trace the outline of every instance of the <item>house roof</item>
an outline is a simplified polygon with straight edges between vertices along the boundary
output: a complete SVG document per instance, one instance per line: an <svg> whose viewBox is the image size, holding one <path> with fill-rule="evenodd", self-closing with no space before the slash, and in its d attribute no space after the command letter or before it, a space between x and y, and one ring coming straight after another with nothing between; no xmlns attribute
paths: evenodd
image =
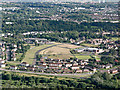
<svg viewBox="0 0 120 90"><path fill-rule="evenodd" d="M20 64L29 64L27 62L23 62Z"/></svg>

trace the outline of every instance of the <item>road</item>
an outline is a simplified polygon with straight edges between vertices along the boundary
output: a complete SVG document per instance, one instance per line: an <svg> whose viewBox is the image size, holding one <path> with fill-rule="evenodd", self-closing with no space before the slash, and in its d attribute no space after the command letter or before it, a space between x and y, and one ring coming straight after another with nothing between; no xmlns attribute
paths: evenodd
<svg viewBox="0 0 120 90"><path fill-rule="evenodd" d="M72 76L73 79L74 77L74 75L78 75L79 76L84 75L82 76L87 75L93 75L95 73L82 73L78 74L80 73L68 74L58 74L54 73L56 74L50 73L42 73L30 71L26 71L14 70L9 70L0 68L0 71L9 71L13 72L26 73L33 74L42 75L46 75L59 76L68 76L68 77ZM86 77L77 77L80 78L88 78Z"/></svg>

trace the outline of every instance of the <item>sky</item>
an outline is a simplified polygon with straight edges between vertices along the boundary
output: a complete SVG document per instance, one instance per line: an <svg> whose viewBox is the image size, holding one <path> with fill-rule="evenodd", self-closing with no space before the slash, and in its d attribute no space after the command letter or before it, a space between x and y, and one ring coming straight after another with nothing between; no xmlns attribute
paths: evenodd
<svg viewBox="0 0 120 90"><path fill-rule="evenodd" d="M0 1L15 1L15 2L19 1L20 3L20 1L25 2L39 2L43 1L41 2L45 1L49 2L56 1L61 1L65 2L66 1L66 2L70 1L74 2L87 1L93 1L91 0L1 0ZM106 0L104 1L112 2L116 2L120 1L120 0ZM98 0L93 0L94 1L100 1Z"/></svg>

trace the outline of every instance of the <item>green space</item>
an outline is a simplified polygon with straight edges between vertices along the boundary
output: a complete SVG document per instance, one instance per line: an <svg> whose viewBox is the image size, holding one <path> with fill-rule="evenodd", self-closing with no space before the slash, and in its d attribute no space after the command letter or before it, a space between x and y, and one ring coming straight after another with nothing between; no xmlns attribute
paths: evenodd
<svg viewBox="0 0 120 90"><path fill-rule="evenodd" d="M91 47L98 47L98 45L88 44L89 43L85 43L81 44L82 46Z"/></svg>
<svg viewBox="0 0 120 90"><path fill-rule="evenodd" d="M18 55L17 53L16 59L20 59L20 58L22 54L23 53L19 53Z"/></svg>
<svg viewBox="0 0 120 90"><path fill-rule="evenodd" d="M115 41L120 40L120 38L116 37L114 37L111 39Z"/></svg>
<svg viewBox="0 0 120 90"><path fill-rule="evenodd" d="M48 58L57 59L68 59L73 57L72 54L62 54L60 55L54 54L52 55L47 55ZM46 56L46 55L45 54L45 56Z"/></svg>
<svg viewBox="0 0 120 90"><path fill-rule="evenodd" d="M91 59L89 58L95 57L96 60L100 60L100 56L96 55L97 56L93 55L92 57L89 55L84 55L74 54L76 58L84 60L87 59Z"/></svg>
<svg viewBox="0 0 120 90"><path fill-rule="evenodd" d="M76 58L84 60L87 59L91 58L91 56L87 55L82 55L76 54L75 56Z"/></svg>
<svg viewBox="0 0 120 90"><path fill-rule="evenodd" d="M100 60L100 57L102 56L97 55L95 56L94 54L93 58L94 56L96 60Z"/></svg>
<svg viewBox="0 0 120 90"><path fill-rule="evenodd" d="M7 69L11 66L16 66L20 64L20 62L18 61L8 61L6 62L7 66L4 68Z"/></svg>
<svg viewBox="0 0 120 90"><path fill-rule="evenodd" d="M53 44L49 45L42 45L34 47L30 49L26 52L25 57L22 62L26 62L30 64L32 64L33 61L35 56L35 53L39 50L47 47L50 46L55 45Z"/></svg>

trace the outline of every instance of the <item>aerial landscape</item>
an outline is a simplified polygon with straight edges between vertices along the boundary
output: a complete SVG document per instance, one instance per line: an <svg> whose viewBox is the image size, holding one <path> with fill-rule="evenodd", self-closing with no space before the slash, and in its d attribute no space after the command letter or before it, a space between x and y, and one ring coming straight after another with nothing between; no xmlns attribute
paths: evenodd
<svg viewBox="0 0 120 90"><path fill-rule="evenodd" d="M61 0L3 0L0 4L0 74L0 88L5 89L21 88L25 88L48 89L56 89L60 90L73 89L101 89L119 89L120 87L120 34L119 16L120 10L119 6L120 6L119 0L66 0L67 1Z"/></svg>

